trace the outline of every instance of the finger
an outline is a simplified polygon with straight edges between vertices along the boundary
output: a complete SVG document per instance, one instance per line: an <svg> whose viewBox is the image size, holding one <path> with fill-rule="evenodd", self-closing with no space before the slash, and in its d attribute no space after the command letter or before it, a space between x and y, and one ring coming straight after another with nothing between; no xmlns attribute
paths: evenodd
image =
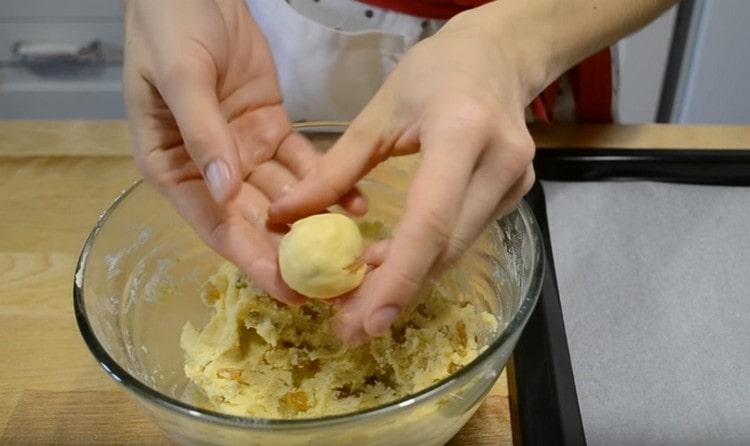
<svg viewBox="0 0 750 446"><path fill-rule="evenodd" d="M268 223L266 211L269 203L268 197L253 185L249 183L244 183L233 203L237 208L242 216L248 223L256 228L268 240L272 243L274 253L278 252L278 246L284 234L288 232L289 228L287 225L272 225Z"/></svg>
<svg viewBox="0 0 750 446"><path fill-rule="evenodd" d="M485 144L481 135L470 136L450 128L430 132L422 140L423 158L407 197L406 209L382 265L371 272L349 302L345 304L340 313L339 333L344 339L356 340L366 336L379 336L385 333L404 307L413 299L438 257L444 249L452 232L477 157L476 152Z"/></svg>
<svg viewBox="0 0 750 446"><path fill-rule="evenodd" d="M274 160L270 160L261 164L255 168L248 178L248 181L256 187L266 196L269 201L277 198L290 190L297 182L297 178L284 166L280 163Z"/></svg>
<svg viewBox="0 0 750 446"><path fill-rule="evenodd" d="M243 224L250 235L261 234L264 242L254 245L247 243L243 245L228 245L227 249L232 251L231 258L237 259L235 264L260 286L278 300L291 305L297 305L305 302L306 298L293 290L283 281L278 266L278 247L286 227L275 229L269 226L265 212L269 203L268 197L252 185L245 182L241 187L234 204L239 208L241 216L244 220ZM257 251L253 257L253 251L257 247Z"/></svg>
<svg viewBox="0 0 750 446"><path fill-rule="evenodd" d="M240 268L260 287L271 295L274 299L291 306L298 306L303 304L307 301L306 297L288 287L281 277L277 263L269 262L265 259L257 261L247 268Z"/></svg>
<svg viewBox="0 0 750 446"><path fill-rule="evenodd" d="M381 240L368 247L363 254L363 258L366 264L373 267L377 267L381 265L385 259L387 255L391 245L391 240Z"/></svg>
<svg viewBox="0 0 750 446"><path fill-rule="evenodd" d="M205 243L244 272L262 288L278 300L288 304L298 304L306 301L303 297L289 288L281 278L276 261L277 255L276 245L266 237L248 218L247 214L231 214L226 208L213 202L202 179L195 179L180 183L165 190L165 194L185 220L193 227ZM255 195L242 190L237 198L251 202L258 198L259 192ZM262 202L257 202L257 206L263 206Z"/></svg>
<svg viewBox="0 0 750 446"><path fill-rule="evenodd" d="M261 107L234 118L230 125L240 148L240 157L242 165L248 170L253 171L272 158L288 170L294 177L294 182L287 176L281 179L265 176L263 180L259 180L254 183L269 194L269 198L276 199L286 192L309 172L322 154L316 150L309 140L292 129L288 122L288 116L282 106L278 104ZM354 187L340 199L338 204L348 212L357 216L366 214L367 208L367 199ZM266 187L261 183L266 181L273 181ZM269 125L269 123L283 123L287 125Z"/></svg>
<svg viewBox="0 0 750 446"><path fill-rule="evenodd" d="M362 118L355 121L344 133L329 151L315 162L312 168L308 168L302 181L288 193L272 204L269 210L269 215L272 220L282 222L289 222L321 211L336 203L352 190L356 182L364 176L378 161L378 148L379 144L377 136L362 123L367 119ZM362 209L363 203L361 198L345 197L344 203L352 206L355 212Z"/></svg>
<svg viewBox="0 0 750 446"><path fill-rule="evenodd" d="M233 263L259 286L277 300L290 305L298 305L303 303L307 300L303 296L289 288L282 278L279 271L276 254L267 242L258 237L258 230L243 220L237 223L228 222L215 228L212 232L212 237L215 241L218 250L223 251L225 257Z"/></svg>
<svg viewBox="0 0 750 446"><path fill-rule="evenodd" d="M302 135L296 132L292 132L280 144L276 153L276 158L286 166L298 178L304 178L313 167L322 154L316 150L310 141Z"/></svg>
<svg viewBox="0 0 750 446"><path fill-rule="evenodd" d="M221 113L215 90L213 76L201 75L200 70L192 74L182 73L174 79L160 85L160 91L177 123L187 151L199 168L214 201L218 203L224 203L233 197L238 192L241 180L238 151L226 122Z"/></svg>
<svg viewBox="0 0 750 446"><path fill-rule="evenodd" d="M363 254L363 258L368 268L368 273L373 269L379 267L385 259L390 248L391 243L390 239L378 241L366 248L365 252ZM338 308L344 308L348 301L352 300L353 292L352 292L330 299L325 299L324 302Z"/></svg>
<svg viewBox="0 0 750 446"><path fill-rule="evenodd" d="M500 218L510 213L516 206L519 202L533 186L536 180L535 172L532 165L529 167L522 177L518 180L501 201L495 214L496 218Z"/></svg>
<svg viewBox="0 0 750 446"><path fill-rule="evenodd" d="M286 112L281 102L253 107L247 103L236 105L243 111L238 115L232 115L227 119L232 119L229 125L239 152L240 161L244 172L250 172L263 163L271 159L276 159L284 164L275 156L283 143L293 131ZM222 103L222 107L226 107L226 104Z"/></svg>
<svg viewBox="0 0 750 446"><path fill-rule="evenodd" d="M308 139L298 133L293 132L283 141L278 150L276 158L283 163L289 170L293 172L298 179L303 179L322 155L316 150ZM362 216L367 212L368 206L366 197L354 186L338 200L338 204L348 212L356 216Z"/></svg>
<svg viewBox="0 0 750 446"><path fill-rule="evenodd" d="M363 195L359 189L355 186L346 193L338 200L338 204L348 212L356 216L363 216L367 213L368 207L368 199Z"/></svg>
<svg viewBox="0 0 750 446"><path fill-rule="evenodd" d="M123 71L124 96L129 126L134 139L134 153L137 166L146 179L155 186L161 189L163 184L169 183L174 178L164 179L163 175L174 170L182 170L186 164L194 165L185 152L164 149L180 146L181 140L178 130L161 98L143 76L136 72L130 66ZM158 170L150 167L154 164L165 170ZM191 172L192 176L200 176L200 172ZM173 169L166 170L167 166Z"/></svg>
<svg viewBox="0 0 750 446"><path fill-rule="evenodd" d="M384 240L380 240L367 247L363 255L363 259L368 267L368 273L374 268L378 267L382 264L386 257L391 245L391 239L386 239ZM344 295L329 299L324 300L324 302L338 308L343 308L347 302L351 300L353 293L348 293Z"/></svg>
<svg viewBox="0 0 750 446"><path fill-rule="evenodd" d="M506 139L487 150L476 170L466 193L466 199L462 206L454 231L451 236L447 248L439 261L443 264L450 264L468 249L491 221L496 218L504 206L513 206L532 186L535 178L531 160L534 148L531 138L522 136L514 140Z"/></svg>

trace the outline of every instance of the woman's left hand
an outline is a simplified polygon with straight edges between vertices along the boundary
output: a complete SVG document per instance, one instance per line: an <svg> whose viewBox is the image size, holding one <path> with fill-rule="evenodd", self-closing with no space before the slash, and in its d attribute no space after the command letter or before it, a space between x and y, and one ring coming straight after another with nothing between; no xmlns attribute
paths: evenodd
<svg viewBox="0 0 750 446"><path fill-rule="evenodd" d="M531 74L520 43L500 46L463 14L450 22L436 35L421 42L409 51L375 96L332 148L296 187L271 205L268 218L278 222L289 222L321 211L334 204L376 165L387 158L421 151L421 162L408 192L406 208L392 240L367 253L368 261L378 266L367 275L362 285L340 307L340 335L353 342L384 334L432 272L455 259L469 248L484 228L500 214L509 212L535 181L532 163L535 147L525 125L524 109L542 85L542 77Z"/></svg>

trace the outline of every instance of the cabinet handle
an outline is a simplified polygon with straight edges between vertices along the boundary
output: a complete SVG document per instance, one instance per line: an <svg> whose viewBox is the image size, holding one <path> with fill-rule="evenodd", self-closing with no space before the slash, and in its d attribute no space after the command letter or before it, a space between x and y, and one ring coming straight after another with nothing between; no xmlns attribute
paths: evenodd
<svg viewBox="0 0 750 446"><path fill-rule="evenodd" d="M100 62L104 60L101 42L97 40L82 45L69 43L45 42L34 43L22 41L18 41L13 44L11 52L14 58L20 62L35 63L67 62L72 63L89 63Z"/></svg>

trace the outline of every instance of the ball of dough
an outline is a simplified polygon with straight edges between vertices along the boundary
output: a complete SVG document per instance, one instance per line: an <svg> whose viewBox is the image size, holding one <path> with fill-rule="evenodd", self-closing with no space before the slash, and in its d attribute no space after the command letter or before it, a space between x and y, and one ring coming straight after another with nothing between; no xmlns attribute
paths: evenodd
<svg viewBox="0 0 750 446"><path fill-rule="evenodd" d="M279 249L279 265L282 278L290 288L308 297L325 299L338 296L354 289L359 286L363 279L367 268L362 258L363 250L363 240L358 227L353 220L343 215L331 213L311 216L295 222L282 240Z"/></svg>

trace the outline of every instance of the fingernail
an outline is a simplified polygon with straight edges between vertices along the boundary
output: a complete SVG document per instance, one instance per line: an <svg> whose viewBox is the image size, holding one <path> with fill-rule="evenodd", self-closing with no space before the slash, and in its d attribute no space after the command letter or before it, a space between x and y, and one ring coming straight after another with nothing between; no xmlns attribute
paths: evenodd
<svg viewBox="0 0 750 446"><path fill-rule="evenodd" d="M367 332L370 336L380 336L384 334L389 330L391 325L399 315L400 309L394 306L386 306L381 308L380 308L371 314L365 327Z"/></svg>
<svg viewBox="0 0 750 446"><path fill-rule="evenodd" d="M215 202L222 203L227 199L230 192L230 173L227 164L221 160L216 160L209 164L206 170L205 175L208 188Z"/></svg>

